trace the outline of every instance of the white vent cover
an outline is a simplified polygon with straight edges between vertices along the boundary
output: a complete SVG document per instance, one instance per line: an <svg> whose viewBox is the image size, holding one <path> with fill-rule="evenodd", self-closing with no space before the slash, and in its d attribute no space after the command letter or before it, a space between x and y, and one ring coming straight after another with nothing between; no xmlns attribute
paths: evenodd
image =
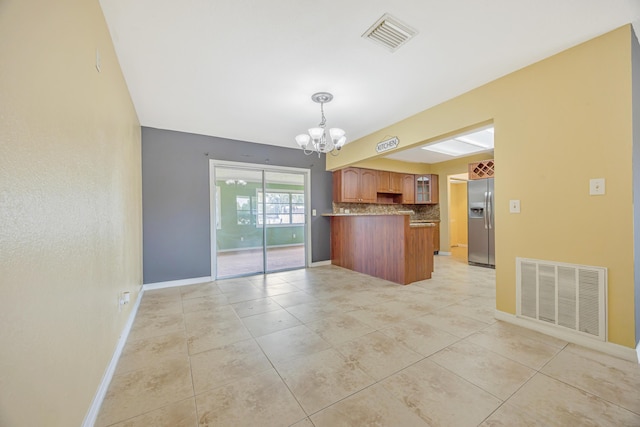
<svg viewBox="0 0 640 427"><path fill-rule="evenodd" d="M572 330L581 335L606 341L606 314L607 268L577 265L523 258L516 258L517 291L516 316L527 318Z"/></svg>
<svg viewBox="0 0 640 427"><path fill-rule="evenodd" d="M386 13L361 36L380 44L393 52L417 34L417 31L405 24L401 22L397 19Z"/></svg>

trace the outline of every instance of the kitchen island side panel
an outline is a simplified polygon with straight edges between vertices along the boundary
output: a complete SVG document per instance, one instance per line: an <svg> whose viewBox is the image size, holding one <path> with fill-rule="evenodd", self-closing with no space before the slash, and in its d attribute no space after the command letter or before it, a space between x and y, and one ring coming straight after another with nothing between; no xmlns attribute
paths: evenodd
<svg viewBox="0 0 640 427"><path fill-rule="evenodd" d="M431 277L433 252L425 248L433 248L433 237L432 230L420 230L409 226L409 217L404 215L337 215L331 217L331 252L332 264L397 283L406 284Z"/></svg>

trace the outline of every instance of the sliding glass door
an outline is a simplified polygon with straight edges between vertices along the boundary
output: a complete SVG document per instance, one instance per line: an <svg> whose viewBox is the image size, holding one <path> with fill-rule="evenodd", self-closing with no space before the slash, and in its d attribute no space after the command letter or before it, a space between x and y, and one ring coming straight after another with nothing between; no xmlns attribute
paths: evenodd
<svg viewBox="0 0 640 427"><path fill-rule="evenodd" d="M264 168L259 165L238 164L212 161L211 167L212 227L212 240L215 244L215 250L212 250L212 273L216 279L258 274L306 267L307 205L307 190L308 172L289 169Z"/></svg>
<svg viewBox="0 0 640 427"><path fill-rule="evenodd" d="M258 225L257 217L258 209L257 192L262 190L263 172L258 170L220 167L216 167L215 171L216 179L215 191L217 208L215 213L216 259L216 278L255 274L264 272L264 258L263 254L264 240L262 229Z"/></svg>
<svg viewBox="0 0 640 427"><path fill-rule="evenodd" d="M267 271L273 271L305 267L305 252L304 248L305 236L305 224L306 220L305 207L304 175L278 172L271 172L265 171L265 190L264 197L259 193L259 208L263 200L265 213L264 220L266 227L266 263Z"/></svg>

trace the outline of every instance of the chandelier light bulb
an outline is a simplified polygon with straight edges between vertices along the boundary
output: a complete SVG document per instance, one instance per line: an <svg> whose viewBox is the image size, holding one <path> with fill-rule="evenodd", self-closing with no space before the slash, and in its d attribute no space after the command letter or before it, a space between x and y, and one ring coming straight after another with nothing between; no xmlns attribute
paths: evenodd
<svg viewBox="0 0 640 427"><path fill-rule="evenodd" d="M331 137L332 142L335 144L339 140L345 135L345 131L343 129L337 128L331 128L329 132Z"/></svg>
<svg viewBox="0 0 640 427"><path fill-rule="evenodd" d="M308 131L311 138L312 139L316 142L320 140L324 134L324 129L319 127L314 127L316 128L310 128Z"/></svg>
<svg viewBox="0 0 640 427"><path fill-rule="evenodd" d="M310 137L308 134L300 134L295 137L296 141L301 148L305 148L309 142L311 138Z"/></svg>

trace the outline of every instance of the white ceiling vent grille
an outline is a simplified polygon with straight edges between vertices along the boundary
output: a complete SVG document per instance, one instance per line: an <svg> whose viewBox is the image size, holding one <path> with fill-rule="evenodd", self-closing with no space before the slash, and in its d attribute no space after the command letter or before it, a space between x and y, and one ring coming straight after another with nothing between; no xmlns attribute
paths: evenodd
<svg viewBox="0 0 640 427"><path fill-rule="evenodd" d="M364 33L362 37L373 41L385 47L393 52L408 41L417 34L416 30L401 22L387 13L385 14Z"/></svg>
<svg viewBox="0 0 640 427"><path fill-rule="evenodd" d="M607 268L567 264L530 259L516 258L517 285L516 290L516 315L572 330L581 335L606 341L606 314Z"/></svg>

